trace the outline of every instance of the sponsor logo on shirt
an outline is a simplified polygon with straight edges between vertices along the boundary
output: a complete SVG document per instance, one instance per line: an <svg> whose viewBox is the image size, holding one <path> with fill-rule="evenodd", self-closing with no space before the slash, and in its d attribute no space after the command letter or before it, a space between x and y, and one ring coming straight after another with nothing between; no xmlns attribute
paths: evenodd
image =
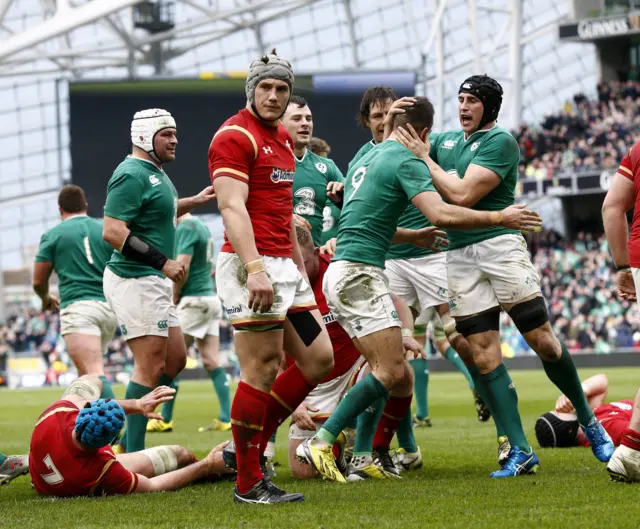
<svg viewBox="0 0 640 529"><path fill-rule="evenodd" d="M445 149L452 149L455 147L456 143L456 141L454 140L446 140L442 146Z"/></svg>
<svg viewBox="0 0 640 529"><path fill-rule="evenodd" d="M293 182L295 173L295 171L288 171L277 168L274 168L271 174L270 178L274 183L285 182Z"/></svg>
<svg viewBox="0 0 640 529"><path fill-rule="evenodd" d="M152 187L156 187L156 186L161 184L162 182L154 175L150 175L149 178L150 183L152 184Z"/></svg>
<svg viewBox="0 0 640 529"><path fill-rule="evenodd" d="M273 151L271 147L269 146L264 146L262 148L265 154L273 154Z"/></svg>
<svg viewBox="0 0 640 529"><path fill-rule="evenodd" d="M168 328L168 320L161 320L157 322L157 326L159 330L169 329Z"/></svg>
<svg viewBox="0 0 640 529"><path fill-rule="evenodd" d="M623 410L630 411L632 408L632 406L626 403L620 402L612 402L611 405Z"/></svg>
<svg viewBox="0 0 640 529"><path fill-rule="evenodd" d="M324 174L327 172L327 168L326 164L319 162L315 164L315 166L318 170L320 172Z"/></svg>
<svg viewBox="0 0 640 529"><path fill-rule="evenodd" d="M242 310L241 306L237 305L239 306L234 306L227 308L225 308L225 310L227 314L228 315L241 313L243 311Z"/></svg>
<svg viewBox="0 0 640 529"><path fill-rule="evenodd" d="M323 321L325 325L329 324L330 323L336 322L337 320L333 312L329 312L329 313L323 316Z"/></svg>
<svg viewBox="0 0 640 529"><path fill-rule="evenodd" d="M479 146L481 142L474 142L471 146L470 151L472 152L476 150Z"/></svg>

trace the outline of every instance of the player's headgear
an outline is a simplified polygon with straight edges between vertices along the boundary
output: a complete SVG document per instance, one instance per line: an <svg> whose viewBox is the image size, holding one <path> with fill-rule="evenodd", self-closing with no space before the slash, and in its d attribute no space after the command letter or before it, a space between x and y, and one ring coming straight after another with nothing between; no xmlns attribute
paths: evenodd
<svg viewBox="0 0 640 529"><path fill-rule="evenodd" d="M577 419L573 420L564 420L560 418L554 413L548 412L538 418L535 425L535 433L538 441L541 447L571 447L577 444L576 439L579 427L579 423Z"/></svg>
<svg viewBox="0 0 640 529"><path fill-rule="evenodd" d="M176 123L173 117L168 111L161 109L147 109L135 113L131 126L131 141L133 145L145 151L158 163L163 163L156 154L154 148L154 139L156 134L160 131L169 128L176 128Z"/></svg>
<svg viewBox="0 0 640 529"><path fill-rule="evenodd" d="M475 75L466 79L459 88L459 93L468 93L478 98L483 104L484 110L479 127L480 129L489 122L497 119L502 103L503 90L500 84L494 79L486 75Z"/></svg>
<svg viewBox="0 0 640 529"><path fill-rule="evenodd" d="M294 74L290 63L276 54L276 49L274 48L271 53L255 60L250 64L245 86L246 96L255 114L259 116L255 103L255 90L260 81L267 79L275 79L283 81L287 83L289 87L290 93L292 93L294 82ZM284 114L287 105L285 105Z"/></svg>
<svg viewBox="0 0 640 529"><path fill-rule="evenodd" d="M97 449L107 445L116 437L125 424L125 412L119 403L110 399L100 399L87 403L80 411L77 417L74 428L78 441L89 448L93 449Z"/></svg>

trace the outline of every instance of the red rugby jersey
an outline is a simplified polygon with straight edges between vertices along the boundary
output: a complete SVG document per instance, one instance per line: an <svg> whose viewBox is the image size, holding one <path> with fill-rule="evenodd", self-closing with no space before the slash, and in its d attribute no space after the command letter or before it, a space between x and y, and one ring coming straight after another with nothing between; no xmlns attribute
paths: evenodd
<svg viewBox="0 0 640 529"><path fill-rule="evenodd" d="M43 495L60 496L83 496L125 494L134 492L138 484L138 477L118 462L110 446L103 447L95 451L88 452L82 450L73 442L72 435L79 410L75 404L69 401L60 400L54 403L40 416L32 436L29 454L29 465L32 482L37 492Z"/></svg>
<svg viewBox="0 0 640 529"><path fill-rule="evenodd" d="M209 169L212 182L220 176L230 177L247 183L249 187L248 199L246 205L252 223L257 249L260 255L279 257L292 257L292 244L290 237L293 206L292 188L295 171L295 162L292 149L293 142L287 130L280 124L276 127L267 126L247 109L243 109L225 122L215 134L209 148ZM221 251L234 252L225 232L225 241Z"/></svg>
<svg viewBox="0 0 640 529"><path fill-rule="evenodd" d="M634 186L635 202L633 217L628 244L629 258L629 263L631 267L640 268L640 142L636 142L622 160L617 173L633 182Z"/></svg>
<svg viewBox="0 0 640 529"><path fill-rule="evenodd" d="M633 406L634 402L631 400L624 400L601 405L593 410L596 417L610 436L615 446L620 444L621 437L625 429L629 426L633 411ZM590 444L585 440L583 444L585 447Z"/></svg>

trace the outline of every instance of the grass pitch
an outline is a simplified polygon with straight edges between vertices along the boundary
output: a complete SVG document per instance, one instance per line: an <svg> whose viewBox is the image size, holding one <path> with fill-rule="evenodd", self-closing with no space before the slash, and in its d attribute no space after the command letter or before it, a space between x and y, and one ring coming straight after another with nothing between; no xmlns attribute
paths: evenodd
<svg viewBox="0 0 640 529"><path fill-rule="evenodd" d="M233 504L232 483L193 486L178 492L105 498L52 499L38 497L31 487L28 477L20 478L0 490L0 528L140 527L169 528L207 527L226 528L283 528L326 529L352 527L388 528L461 527L536 527L595 527L636 528L640 526L640 486L610 483L604 465L598 462L589 449L536 449L542 465L538 475L498 481L489 479L488 474L497 468L495 432L492 422L481 424L476 419L471 396L461 374L437 374L430 376L430 412L435 426L416 430L416 437L425 457L425 467L419 471L403 474L404 479L341 485L320 481L298 483L292 480L286 462L286 428L279 431L277 460L281 463L275 482L287 490L305 493L305 503L285 506L240 506ZM148 434L147 445L182 444L202 458L213 445L230 437L225 433L197 433L198 427L207 424L216 413L216 400L210 382L182 382L175 411L176 429L172 433ZM27 452L32 428L39 414L62 393L57 389L0 391L0 451L10 454ZM537 415L552 408L558 393L542 371L514 371L512 375L520 395L520 409L529 439L536 448L533 426ZM609 401L632 398L640 384L640 369L580 370L583 378L604 371L610 378ZM125 388L116 386L116 394L122 398Z"/></svg>

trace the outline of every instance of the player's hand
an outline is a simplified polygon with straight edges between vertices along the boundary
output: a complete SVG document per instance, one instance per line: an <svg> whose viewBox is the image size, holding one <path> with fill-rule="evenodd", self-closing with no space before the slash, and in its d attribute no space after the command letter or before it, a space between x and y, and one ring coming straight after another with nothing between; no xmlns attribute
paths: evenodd
<svg viewBox="0 0 640 529"><path fill-rule="evenodd" d="M323 245L319 248L319 253L328 255L332 257L335 256L337 242L337 238L334 238L330 239Z"/></svg>
<svg viewBox="0 0 640 529"><path fill-rule="evenodd" d="M420 138L411 124L406 124L406 126L401 126L396 129L396 140L403 145L421 159L425 159L429 157L430 149L430 144L427 136L426 142L420 139Z"/></svg>
<svg viewBox="0 0 640 529"><path fill-rule="evenodd" d="M196 206L204 204L216 199L216 195L212 184L204 189L194 197L194 201Z"/></svg>
<svg viewBox="0 0 640 529"><path fill-rule="evenodd" d="M168 259L162 269L162 273L171 280L175 283L179 283L184 279L185 275L185 269L184 265L177 261L170 259Z"/></svg>
<svg viewBox="0 0 640 529"><path fill-rule="evenodd" d="M231 474L236 473L236 471L226 466L222 453L222 451L231 441L226 441L214 447L205 458L208 468L208 475L212 476L224 474Z"/></svg>
<svg viewBox="0 0 640 529"><path fill-rule="evenodd" d="M316 431L316 426L309 413L309 411L317 413L318 409L310 407L303 401L294 411L291 416L292 421L297 425L299 429L305 430Z"/></svg>
<svg viewBox="0 0 640 529"><path fill-rule="evenodd" d="M525 204L519 204L510 206L500 212L503 218L501 224L502 226L523 231L533 231L542 225L542 220L538 213L525 209Z"/></svg>
<svg viewBox="0 0 640 529"><path fill-rule="evenodd" d="M416 230L411 230L412 244L418 247L430 249L435 252L439 252L448 247L449 241L446 236L446 232L443 231L436 227L432 226L430 227L423 228Z"/></svg>
<svg viewBox="0 0 640 529"><path fill-rule="evenodd" d="M344 195L344 183L340 182L334 182L336 181L327 183L327 197L335 202L342 202Z"/></svg>
<svg viewBox="0 0 640 529"><path fill-rule="evenodd" d="M574 411L574 407L570 400L565 395L561 395L556 401L555 410L557 412L569 413Z"/></svg>
<svg viewBox="0 0 640 529"><path fill-rule="evenodd" d="M636 289L631 270L627 269L621 271L617 273L617 281L618 295L623 299L631 301L635 301L637 298Z"/></svg>
<svg viewBox="0 0 640 529"><path fill-rule="evenodd" d="M412 354L414 359L422 358L426 360L426 354L424 350L420 344L413 337L409 336L403 336L403 345L405 349L410 355Z"/></svg>
<svg viewBox="0 0 640 529"><path fill-rule="evenodd" d="M173 399L176 392L176 390L167 386L159 386L151 392L136 401L137 407L139 409L139 413L150 419L156 419L163 420L163 415L154 412L157 406Z"/></svg>
<svg viewBox="0 0 640 529"><path fill-rule="evenodd" d="M270 280L265 271L248 275L247 282L247 287L249 291L248 303L248 307L255 312L260 312L262 313L269 312L274 302L274 291Z"/></svg>
<svg viewBox="0 0 640 529"><path fill-rule="evenodd" d="M383 139L387 139L393 131L393 125L394 119L396 115L405 113L404 108L408 107L413 106L416 101L415 97L403 97L393 102L391 106L384 121L384 134Z"/></svg>
<svg viewBox="0 0 640 529"><path fill-rule="evenodd" d="M58 311L60 307L60 303L58 299L54 296L49 294L42 302L42 311Z"/></svg>
<svg viewBox="0 0 640 529"><path fill-rule="evenodd" d="M303 217L299 215L295 214L293 214L293 221L295 226L299 226L300 227L305 228L311 231L311 224Z"/></svg>

